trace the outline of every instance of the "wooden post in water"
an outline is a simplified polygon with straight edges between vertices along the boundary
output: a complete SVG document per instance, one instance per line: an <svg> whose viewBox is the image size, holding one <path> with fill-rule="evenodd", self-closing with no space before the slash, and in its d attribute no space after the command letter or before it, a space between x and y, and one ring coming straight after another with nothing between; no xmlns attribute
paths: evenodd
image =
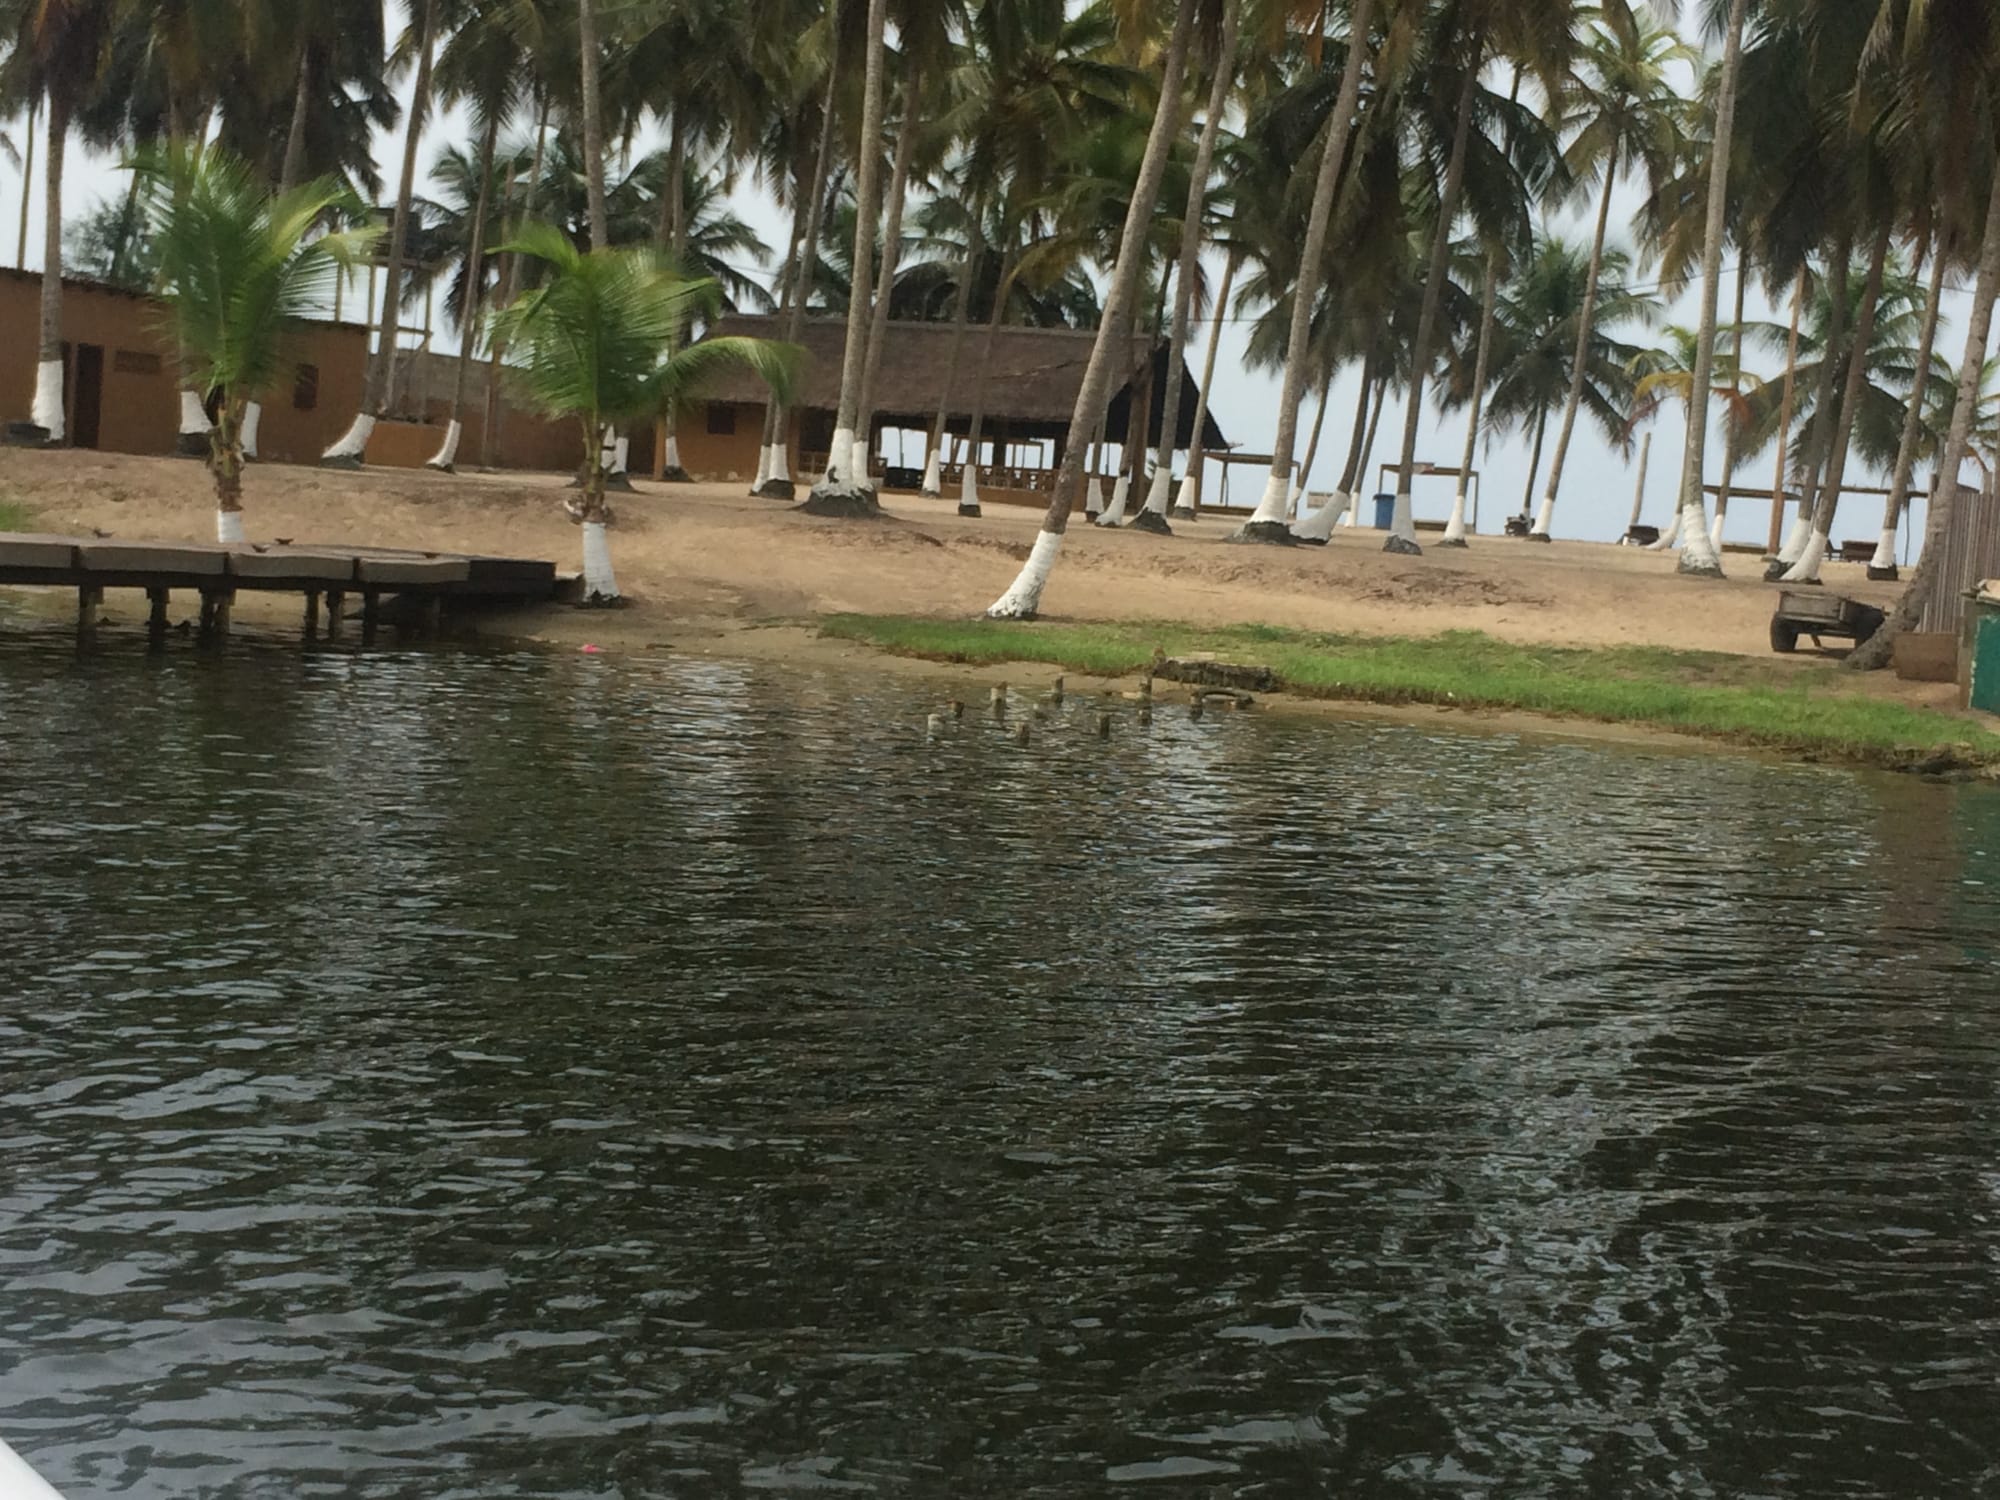
<svg viewBox="0 0 2000 1500"><path fill-rule="evenodd" d="M169 590L164 587L150 587L146 590L150 608L148 624L149 635L156 640L164 637L168 629Z"/></svg>
<svg viewBox="0 0 2000 1500"><path fill-rule="evenodd" d="M320 593L316 590L306 590L305 597L303 628L303 638L309 641L315 639L317 635L320 606Z"/></svg>
<svg viewBox="0 0 2000 1500"><path fill-rule="evenodd" d="M380 591L371 588L364 590L362 618L362 642L365 647L375 644L379 625L379 611Z"/></svg>
<svg viewBox="0 0 2000 1500"><path fill-rule="evenodd" d="M326 639L331 642L341 639L343 632L345 605L345 594L338 590L329 590L326 595Z"/></svg>
<svg viewBox="0 0 2000 1500"><path fill-rule="evenodd" d="M230 631L235 591L231 589L217 591L214 615L214 631L219 638L226 638Z"/></svg>
<svg viewBox="0 0 2000 1500"><path fill-rule="evenodd" d="M87 633L96 630L104 589L99 585L86 584L79 586L77 623L79 631Z"/></svg>
<svg viewBox="0 0 2000 1500"><path fill-rule="evenodd" d="M423 600L420 617L422 637L434 641L440 637L443 611L443 600L441 595L433 593Z"/></svg>
<svg viewBox="0 0 2000 1500"><path fill-rule="evenodd" d="M205 640L214 635L217 605L217 594L208 590L203 590L200 595L201 602L200 606L198 631L201 638Z"/></svg>

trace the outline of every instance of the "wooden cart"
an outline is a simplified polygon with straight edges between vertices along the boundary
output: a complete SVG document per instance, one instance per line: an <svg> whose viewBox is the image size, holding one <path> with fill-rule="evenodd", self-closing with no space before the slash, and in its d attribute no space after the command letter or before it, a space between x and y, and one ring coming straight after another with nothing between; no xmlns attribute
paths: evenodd
<svg viewBox="0 0 2000 1500"><path fill-rule="evenodd" d="M1800 636L1809 636L1816 648L1824 649L1823 636L1862 642L1879 630L1885 619L1884 610L1837 594L1789 590L1782 592L1770 628L1771 649L1782 654L1795 651Z"/></svg>

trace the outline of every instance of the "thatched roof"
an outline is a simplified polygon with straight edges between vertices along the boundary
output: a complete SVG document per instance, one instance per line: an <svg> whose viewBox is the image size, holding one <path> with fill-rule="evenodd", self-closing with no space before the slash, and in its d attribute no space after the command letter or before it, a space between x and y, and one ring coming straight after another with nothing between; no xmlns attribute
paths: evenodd
<svg viewBox="0 0 2000 1500"><path fill-rule="evenodd" d="M994 333L991 361L982 365L987 329L976 325L965 332L947 404L955 429L968 419L983 367L986 414L1016 436L1056 436L1066 431L1096 337L1095 331L1004 326ZM876 403L878 415L903 425L927 426L945 392L950 374L954 328L949 323L890 322L880 362ZM799 341L806 351L793 401L802 408L830 411L837 405L846 330L845 317L808 317ZM1158 440L1168 351L1165 342L1146 335L1131 338L1127 358L1116 371L1108 426L1114 440L1124 429L1135 382L1143 383L1150 362L1153 442ZM778 316L727 314L710 327L710 335L782 339L785 321ZM702 394L712 399L761 405L768 395L760 380L746 370L721 375ZM1190 441L1198 396L1194 375L1183 366L1177 447ZM1211 415L1204 446L1215 452L1227 446Z"/></svg>

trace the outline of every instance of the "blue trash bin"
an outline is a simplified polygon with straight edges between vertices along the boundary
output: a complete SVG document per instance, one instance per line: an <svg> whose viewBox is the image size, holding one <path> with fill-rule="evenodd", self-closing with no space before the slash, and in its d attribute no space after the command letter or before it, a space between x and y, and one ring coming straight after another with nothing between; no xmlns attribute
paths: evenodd
<svg viewBox="0 0 2000 1500"><path fill-rule="evenodd" d="M1374 497L1374 528L1387 532L1394 525L1395 496L1390 494L1379 494Z"/></svg>

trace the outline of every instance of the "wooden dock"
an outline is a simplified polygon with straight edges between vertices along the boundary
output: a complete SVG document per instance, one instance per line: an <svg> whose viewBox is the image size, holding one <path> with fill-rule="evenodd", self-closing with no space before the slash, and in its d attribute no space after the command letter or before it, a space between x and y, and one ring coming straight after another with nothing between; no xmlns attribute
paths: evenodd
<svg viewBox="0 0 2000 1500"><path fill-rule="evenodd" d="M303 594L305 632L309 638L320 633L323 612L325 639L342 639L351 606L358 601L363 644L373 642L386 596L434 635L447 608L543 602L557 598L565 583L551 561L333 544L248 543L229 546L0 532L0 585L75 588L80 629L94 628L106 588L143 589L150 603L149 627L156 636L168 630L167 607L173 590L199 594L201 631L208 636L227 634L234 599L239 592Z"/></svg>

